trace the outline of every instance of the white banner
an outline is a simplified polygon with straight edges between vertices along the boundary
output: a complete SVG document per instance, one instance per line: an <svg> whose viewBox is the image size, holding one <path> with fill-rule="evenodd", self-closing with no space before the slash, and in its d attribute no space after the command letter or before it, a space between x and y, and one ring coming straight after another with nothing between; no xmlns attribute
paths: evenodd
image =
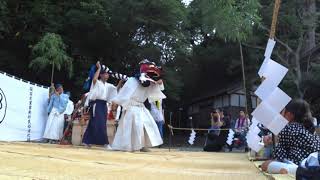
<svg viewBox="0 0 320 180"><path fill-rule="evenodd" d="M0 141L28 141L37 140L41 139L44 131L46 122L48 117L46 110L48 102L48 97L49 89L47 88L38 86L26 81L0 73Z"/></svg>

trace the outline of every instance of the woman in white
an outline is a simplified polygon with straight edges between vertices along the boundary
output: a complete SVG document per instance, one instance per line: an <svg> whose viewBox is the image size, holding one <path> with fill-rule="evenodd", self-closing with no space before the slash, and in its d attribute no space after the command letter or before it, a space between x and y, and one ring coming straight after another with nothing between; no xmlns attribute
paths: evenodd
<svg viewBox="0 0 320 180"><path fill-rule="evenodd" d="M156 82L151 82L148 87L143 87L138 79L130 77L113 101L115 103L122 106L124 108L124 112L119 122L119 124L112 147L112 149L116 150L127 151L149 151L147 147L160 146L163 142L156 124L148 109L147 110L143 103L148 99L151 102L163 99L167 97L161 92L162 86L161 87L162 82L161 80Z"/></svg>

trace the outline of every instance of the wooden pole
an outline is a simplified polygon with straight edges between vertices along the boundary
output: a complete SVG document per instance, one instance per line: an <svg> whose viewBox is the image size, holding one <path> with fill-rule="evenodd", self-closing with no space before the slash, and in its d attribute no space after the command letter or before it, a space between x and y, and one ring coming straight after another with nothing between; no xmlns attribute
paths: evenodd
<svg viewBox="0 0 320 180"><path fill-rule="evenodd" d="M273 12L272 22L270 32L270 36L269 34L270 39L274 39L276 30L278 15L281 2L281 0L275 0L275 2Z"/></svg>
<svg viewBox="0 0 320 180"><path fill-rule="evenodd" d="M242 71L243 85L245 96L245 108L246 114L248 114L248 110L247 101L248 103L247 99L247 95L246 80L245 73L244 62L243 53L242 46L241 42L239 42L240 50L241 59Z"/></svg>
<svg viewBox="0 0 320 180"><path fill-rule="evenodd" d="M51 83L50 81L51 85L53 83L54 69L54 62L53 60L52 67L51 79Z"/></svg>
<svg viewBox="0 0 320 180"><path fill-rule="evenodd" d="M170 127L169 134L169 153L171 151L172 145L172 130ZM171 127L172 125L172 112L170 112L169 121Z"/></svg>
<svg viewBox="0 0 320 180"><path fill-rule="evenodd" d="M278 20L279 8L280 8L281 0L275 0L275 2L273 12L272 22L270 32L269 38L272 39L274 39L276 30L276 28ZM275 136L272 132L273 148L273 152L275 149ZM264 79L265 78L262 78L262 82Z"/></svg>
<svg viewBox="0 0 320 180"><path fill-rule="evenodd" d="M54 72L54 63L53 61L52 66L51 78L50 83L49 94L49 98L50 98L52 94L53 94L55 90L53 82Z"/></svg>

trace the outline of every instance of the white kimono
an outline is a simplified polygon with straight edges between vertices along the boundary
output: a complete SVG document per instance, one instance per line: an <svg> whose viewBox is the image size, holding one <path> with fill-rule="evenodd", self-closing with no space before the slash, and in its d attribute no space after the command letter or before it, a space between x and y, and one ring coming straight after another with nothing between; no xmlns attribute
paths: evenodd
<svg viewBox="0 0 320 180"><path fill-rule="evenodd" d="M153 101L166 98L166 97L161 91L161 86L157 84L152 84L148 87L143 87L138 80L132 77L128 79L119 93L113 101L117 104L121 105L124 109L124 112L119 122L119 124L112 146L113 150L130 151L136 151L141 149L144 147L151 147L161 145L163 142L161 137L157 126L154 120L149 111L145 107L143 103L149 98L149 101Z"/></svg>
<svg viewBox="0 0 320 180"><path fill-rule="evenodd" d="M43 138L53 140L59 140L63 137L64 119L64 114L59 112L56 108L53 108L50 114L49 115L48 120L46 124L45 132L44 133Z"/></svg>
<svg viewBox="0 0 320 180"><path fill-rule="evenodd" d="M50 113L47 121L46 126L44 133L43 138L53 140L59 140L61 139L63 135L64 121L65 121L63 112L65 111L69 98L66 94L62 94L58 96L54 94L50 98L50 100L48 108L48 113Z"/></svg>

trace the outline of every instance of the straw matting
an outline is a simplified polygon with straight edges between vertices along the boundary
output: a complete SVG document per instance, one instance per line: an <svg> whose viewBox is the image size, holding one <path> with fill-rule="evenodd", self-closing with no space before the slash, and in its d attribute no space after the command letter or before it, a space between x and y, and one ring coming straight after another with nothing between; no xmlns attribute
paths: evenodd
<svg viewBox="0 0 320 180"><path fill-rule="evenodd" d="M215 153L182 151L174 150L170 152L166 149L153 148L151 152L144 153L138 152L134 153L113 151L106 151L101 148L86 149L81 147L64 146L56 145L28 143L8 143L0 142L0 179L98 179L127 179L150 180L158 179L165 180L180 180L199 179L203 180L210 179L217 179L254 180L267 179L248 159L246 154L236 153Z"/></svg>

